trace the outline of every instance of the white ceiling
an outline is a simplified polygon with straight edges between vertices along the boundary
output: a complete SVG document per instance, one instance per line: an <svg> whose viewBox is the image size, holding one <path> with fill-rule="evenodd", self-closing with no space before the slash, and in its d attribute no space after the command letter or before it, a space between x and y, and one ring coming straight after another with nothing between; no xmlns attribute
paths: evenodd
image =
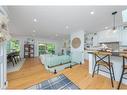
<svg viewBox="0 0 127 95"><path fill-rule="evenodd" d="M53 39L57 40L62 39L64 39L68 37L70 33L78 31L93 32L104 30L105 27L112 27L112 20L113 18L111 14L114 11L118 11L117 17L116 18L118 26L120 24L122 24L122 20L121 11L126 8L127 8L127 6L8 6L8 9L10 21L9 28L11 33L16 36L30 36L35 35L36 37ZM35 17L37 20L37 22L36 23L32 21ZM93 11L96 13L93 15L91 15L90 12ZM64 27L69 26L68 30ZM33 33L33 30L36 30L36 33ZM58 37L56 37L56 34L58 34Z"/></svg>

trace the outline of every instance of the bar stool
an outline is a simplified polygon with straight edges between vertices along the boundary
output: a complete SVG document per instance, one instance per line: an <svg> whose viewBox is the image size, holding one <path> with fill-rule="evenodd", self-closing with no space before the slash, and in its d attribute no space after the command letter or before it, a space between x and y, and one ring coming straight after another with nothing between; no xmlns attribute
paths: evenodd
<svg viewBox="0 0 127 95"><path fill-rule="evenodd" d="M110 74L110 76L112 87L114 87L113 79L114 81L115 79L114 71L113 67L113 63L110 62L110 57L112 54L113 53L105 52L96 51L95 53L94 51L95 59L95 63L93 72L92 76L93 78L95 73L97 70L97 75L99 72L100 71ZM105 67L108 71L101 69L100 70L100 66L101 66ZM96 67L98 67L97 69L96 71ZM105 60L106 60L106 61L105 62Z"/></svg>
<svg viewBox="0 0 127 95"><path fill-rule="evenodd" d="M120 88L122 81L122 79L127 79L127 78L123 76L126 74L127 74L127 64L126 66L125 62L127 59L127 54L120 54L122 55L119 55L123 57L123 61L122 72L118 86L118 90Z"/></svg>

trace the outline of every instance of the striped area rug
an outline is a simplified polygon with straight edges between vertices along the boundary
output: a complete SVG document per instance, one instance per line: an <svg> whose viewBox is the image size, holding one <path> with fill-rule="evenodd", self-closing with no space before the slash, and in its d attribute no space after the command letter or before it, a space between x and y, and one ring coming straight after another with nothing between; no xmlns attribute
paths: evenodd
<svg viewBox="0 0 127 95"><path fill-rule="evenodd" d="M58 76L50 79L42 82L33 86L27 89L30 89L35 90L33 89L42 90L76 90L81 89L77 86L63 74L62 74Z"/></svg>

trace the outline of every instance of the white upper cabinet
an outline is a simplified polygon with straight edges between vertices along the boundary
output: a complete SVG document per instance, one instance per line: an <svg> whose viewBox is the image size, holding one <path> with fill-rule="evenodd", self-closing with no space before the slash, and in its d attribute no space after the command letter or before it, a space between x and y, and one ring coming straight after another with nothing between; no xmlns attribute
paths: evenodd
<svg viewBox="0 0 127 95"><path fill-rule="evenodd" d="M112 42L119 42L120 44L120 46L127 46L127 29L125 29L122 27L117 27L117 29L118 30L114 31L111 29L98 32L93 36L93 46L97 46L100 44L98 43Z"/></svg>
<svg viewBox="0 0 127 95"><path fill-rule="evenodd" d="M120 45L125 46L127 46L127 30L121 30L120 33Z"/></svg>
<svg viewBox="0 0 127 95"><path fill-rule="evenodd" d="M99 42L98 40L99 43L104 42L115 42L119 41L120 38L119 33L121 33L117 30L118 31L114 32L110 29L111 30L105 30L98 33L98 38Z"/></svg>
<svg viewBox="0 0 127 95"><path fill-rule="evenodd" d="M97 34L93 36L93 46L98 46L99 45L98 40L98 35Z"/></svg>

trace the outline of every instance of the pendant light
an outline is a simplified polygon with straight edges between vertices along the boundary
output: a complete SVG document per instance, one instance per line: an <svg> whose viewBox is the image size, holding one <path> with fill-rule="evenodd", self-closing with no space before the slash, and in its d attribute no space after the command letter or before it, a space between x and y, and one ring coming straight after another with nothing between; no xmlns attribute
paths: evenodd
<svg viewBox="0 0 127 95"><path fill-rule="evenodd" d="M115 17L117 13L117 11L116 11L112 13L113 17L113 32L116 32L116 27L115 22L116 24L115 19Z"/></svg>

